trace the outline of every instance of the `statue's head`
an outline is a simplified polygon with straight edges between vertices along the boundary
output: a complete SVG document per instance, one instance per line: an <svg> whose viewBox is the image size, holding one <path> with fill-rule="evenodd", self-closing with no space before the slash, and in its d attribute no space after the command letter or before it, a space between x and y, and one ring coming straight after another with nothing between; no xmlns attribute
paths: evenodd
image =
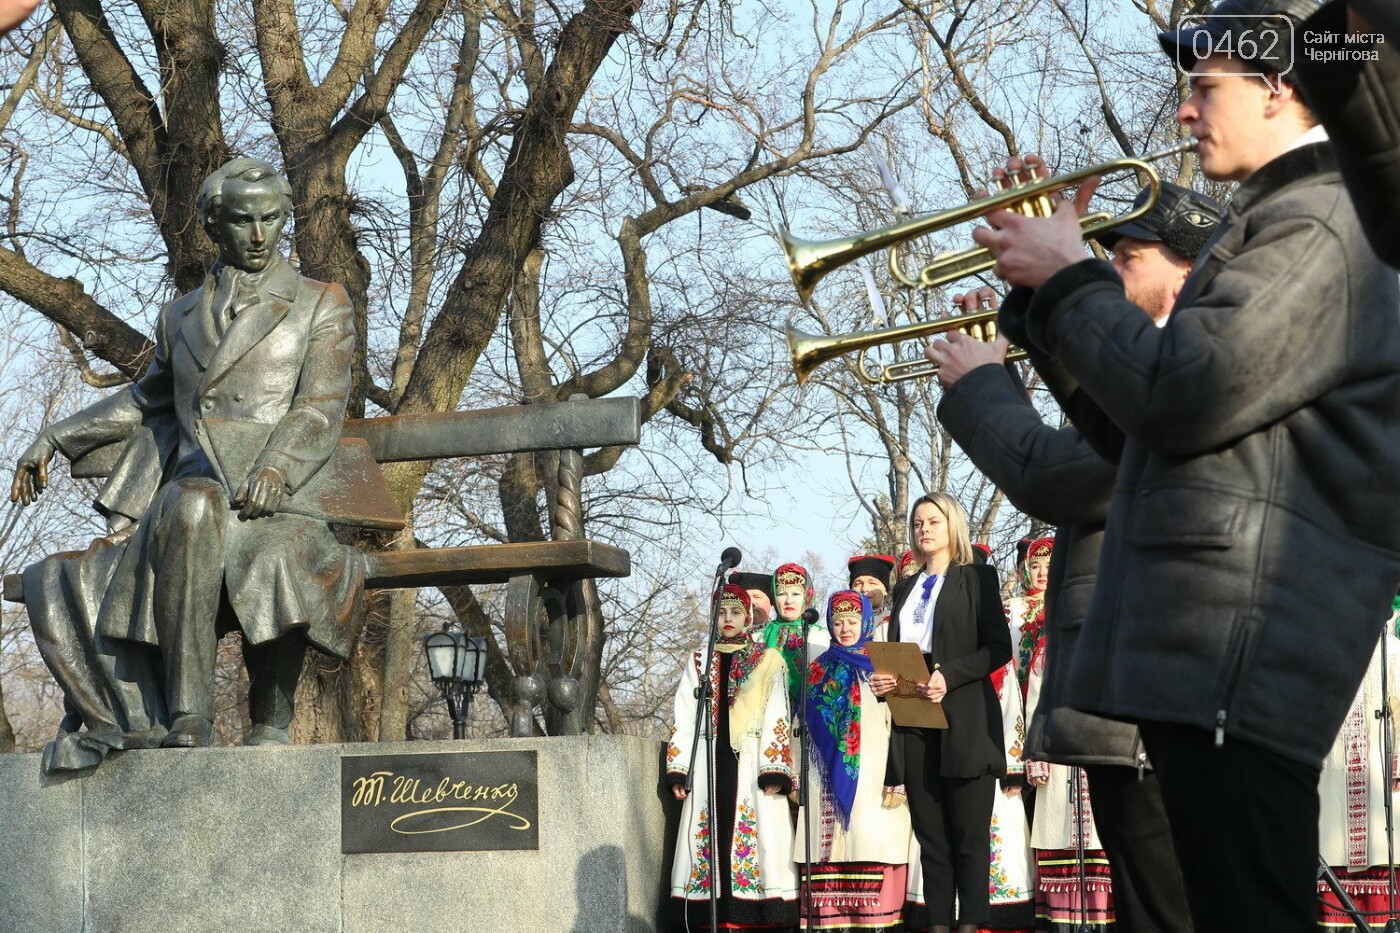
<svg viewBox="0 0 1400 933"><path fill-rule="evenodd" d="M216 245L224 262L244 271L261 272L272 261L284 226L292 211L290 183L272 165L254 158L240 157L226 163L204 180L196 200L199 218L210 238Z"/></svg>

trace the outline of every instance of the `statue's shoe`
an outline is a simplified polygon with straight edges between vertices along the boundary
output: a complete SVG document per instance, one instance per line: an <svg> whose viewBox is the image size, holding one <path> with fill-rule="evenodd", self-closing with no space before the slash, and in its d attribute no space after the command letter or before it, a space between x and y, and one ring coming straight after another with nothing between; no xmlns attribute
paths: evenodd
<svg viewBox="0 0 1400 933"><path fill-rule="evenodd" d="M258 745L292 745L288 730L261 724L254 724L246 744L251 746Z"/></svg>
<svg viewBox="0 0 1400 933"><path fill-rule="evenodd" d="M166 748L182 748L205 747L210 745L212 726L211 721L195 716L182 716L177 718L160 745Z"/></svg>

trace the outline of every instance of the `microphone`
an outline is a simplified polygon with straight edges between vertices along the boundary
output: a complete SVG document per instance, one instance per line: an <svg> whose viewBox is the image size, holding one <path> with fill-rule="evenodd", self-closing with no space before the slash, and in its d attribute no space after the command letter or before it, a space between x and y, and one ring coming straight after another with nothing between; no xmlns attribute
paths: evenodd
<svg viewBox="0 0 1400 933"><path fill-rule="evenodd" d="M720 565L723 570L731 569L737 566L742 560L742 556L741 551L737 548L732 546L727 548L722 552Z"/></svg>
<svg viewBox="0 0 1400 933"><path fill-rule="evenodd" d="M803 612L801 617L805 623L809 625L817 623L820 619L820 615L817 609L810 607Z"/></svg>

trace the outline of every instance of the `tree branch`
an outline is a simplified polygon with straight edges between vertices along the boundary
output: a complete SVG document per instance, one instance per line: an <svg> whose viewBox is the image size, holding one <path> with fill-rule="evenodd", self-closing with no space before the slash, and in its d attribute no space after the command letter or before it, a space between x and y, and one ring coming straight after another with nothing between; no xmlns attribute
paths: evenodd
<svg viewBox="0 0 1400 933"><path fill-rule="evenodd" d="M136 172L158 225L166 218L169 207L161 181L162 148L165 142L165 128L156 100L122 50L98 0L53 0L53 8L62 22L87 77L112 114L127 156Z"/></svg>
<svg viewBox="0 0 1400 933"><path fill-rule="evenodd" d="M148 365L153 346L148 340L88 295L76 278L61 279L41 271L14 251L0 248L0 288L79 337L88 351L111 364L132 380L140 375Z"/></svg>
<svg viewBox="0 0 1400 933"><path fill-rule="evenodd" d="M630 20L640 7L640 0L588 0L566 25L540 91L533 95L517 130L496 194L492 199L481 232L471 247L439 315L430 327L398 410L402 413L453 410L481 352L495 330L507 292L530 249L538 242L541 226L556 198L573 181L574 173L567 146L567 129L586 89L619 35L630 27Z"/></svg>

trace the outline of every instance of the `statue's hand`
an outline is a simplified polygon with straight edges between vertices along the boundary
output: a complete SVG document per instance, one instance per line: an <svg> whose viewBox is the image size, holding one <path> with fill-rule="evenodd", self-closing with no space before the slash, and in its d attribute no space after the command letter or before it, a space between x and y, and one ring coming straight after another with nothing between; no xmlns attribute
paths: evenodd
<svg viewBox="0 0 1400 933"><path fill-rule="evenodd" d="M18 460L10 494L10 502L19 502L23 507L33 503L48 485L48 467L56 448L46 432L42 432L39 436Z"/></svg>
<svg viewBox="0 0 1400 933"><path fill-rule="evenodd" d="M250 520L274 515L281 504L285 493L285 479L280 471L272 467L262 467L250 475L235 493L231 504L240 506L239 519Z"/></svg>

